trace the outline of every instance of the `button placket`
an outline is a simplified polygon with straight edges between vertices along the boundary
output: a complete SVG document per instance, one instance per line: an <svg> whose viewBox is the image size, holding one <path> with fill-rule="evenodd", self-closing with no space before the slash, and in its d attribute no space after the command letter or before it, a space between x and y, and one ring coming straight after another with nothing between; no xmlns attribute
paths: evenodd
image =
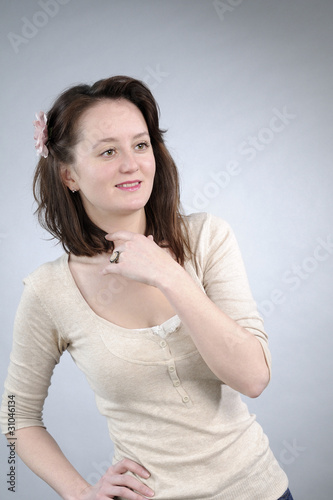
<svg viewBox="0 0 333 500"><path fill-rule="evenodd" d="M174 387L180 396L183 403L188 407L192 407L193 403L190 398L188 394L184 389L178 376L174 360L167 341L163 339L158 341L158 343L162 350L165 359L167 363L167 370L170 378Z"/></svg>

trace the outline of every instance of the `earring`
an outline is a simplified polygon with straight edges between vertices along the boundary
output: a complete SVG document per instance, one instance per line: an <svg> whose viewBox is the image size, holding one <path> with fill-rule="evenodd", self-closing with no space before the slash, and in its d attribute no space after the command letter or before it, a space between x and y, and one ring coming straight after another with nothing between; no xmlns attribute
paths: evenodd
<svg viewBox="0 0 333 500"><path fill-rule="evenodd" d="M73 188L72 193L75 193L77 191L74 189Z"/></svg>

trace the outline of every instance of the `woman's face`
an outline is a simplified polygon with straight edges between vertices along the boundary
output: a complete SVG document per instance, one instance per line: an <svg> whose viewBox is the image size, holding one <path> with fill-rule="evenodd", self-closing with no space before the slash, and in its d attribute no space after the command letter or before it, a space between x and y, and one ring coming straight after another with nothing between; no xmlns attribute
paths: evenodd
<svg viewBox="0 0 333 500"><path fill-rule="evenodd" d="M141 112L134 104L122 98L121 100L105 100L93 106L84 113L79 123L80 141L75 147L75 164L64 169L62 173L65 184L72 190L78 190L87 214L92 221L100 227L107 227L112 221L136 213L140 218L144 213L144 208L151 195L155 172L155 160L151 144L147 125Z"/></svg>

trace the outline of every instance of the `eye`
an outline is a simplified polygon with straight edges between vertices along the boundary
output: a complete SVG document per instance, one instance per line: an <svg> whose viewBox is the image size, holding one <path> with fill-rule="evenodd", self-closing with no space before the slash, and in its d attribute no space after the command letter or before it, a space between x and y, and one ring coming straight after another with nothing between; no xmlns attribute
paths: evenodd
<svg viewBox="0 0 333 500"><path fill-rule="evenodd" d="M146 150L149 146L149 143L147 142L142 142L140 143L136 146L136 148L137 150L142 151Z"/></svg>
<svg viewBox="0 0 333 500"><path fill-rule="evenodd" d="M107 157L111 157L112 156L116 153L115 149L111 149L113 148L109 149L104 152L103 152L101 156Z"/></svg>

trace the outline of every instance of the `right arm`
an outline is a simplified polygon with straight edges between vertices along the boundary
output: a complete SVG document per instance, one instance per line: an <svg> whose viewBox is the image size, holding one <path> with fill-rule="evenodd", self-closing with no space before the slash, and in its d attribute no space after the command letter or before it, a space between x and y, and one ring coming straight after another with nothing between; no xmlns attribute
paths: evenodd
<svg viewBox="0 0 333 500"><path fill-rule="evenodd" d="M135 478L123 473L129 471L147 479L149 475L148 471L138 464L128 459L123 460L114 466L111 466L97 484L92 486L80 475L64 455L56 442L44 427L35 426L21 429L15 432L17 450L20 457L28 467L58 493L63 500L108 500L120 496L129 500L142 500L153 496L153 491ZM13 437L7 434L6 438L10 441Z"/></svg>
<svg viewBox="0 0 333 500"><path fill-rule="evenodd" d="M149 477L149 473L140 465L128 459L123 460L110 468L95 486L88 484L66 458L52 436L47 432L42 420L42 413L44 402L47 396L54 368L68 344L61 332L61 327L55 320L42 299L43 290L37 290L28 278L15 319L12 350L1 410L1 427L9 442L15 437L15 451L31 470L50 485L64 500L105 500L120 496L129 500L140 500L152 496L152 491L136 478L125 472L132 472L143 478ZM50 286L49 280L44 278L43 282ZM8 401L15 401L15 405L9 406ZM11 419L15 424L9 421L9 407ZM141 492L145 497L132 491Z"/></svg>
<svg viewBox="0 0 333 500"><path fill-rule="evenodd" d="M47 483L65 500L76 500L80 498L80 493L89 485L80 475L70 463L64 455L56 442L44 427L36 426L18 429L20 430L15 431L16 445L16 451L24 463L37 475ZM9 441L13 438L8 433L6 436Z"/></svg>

